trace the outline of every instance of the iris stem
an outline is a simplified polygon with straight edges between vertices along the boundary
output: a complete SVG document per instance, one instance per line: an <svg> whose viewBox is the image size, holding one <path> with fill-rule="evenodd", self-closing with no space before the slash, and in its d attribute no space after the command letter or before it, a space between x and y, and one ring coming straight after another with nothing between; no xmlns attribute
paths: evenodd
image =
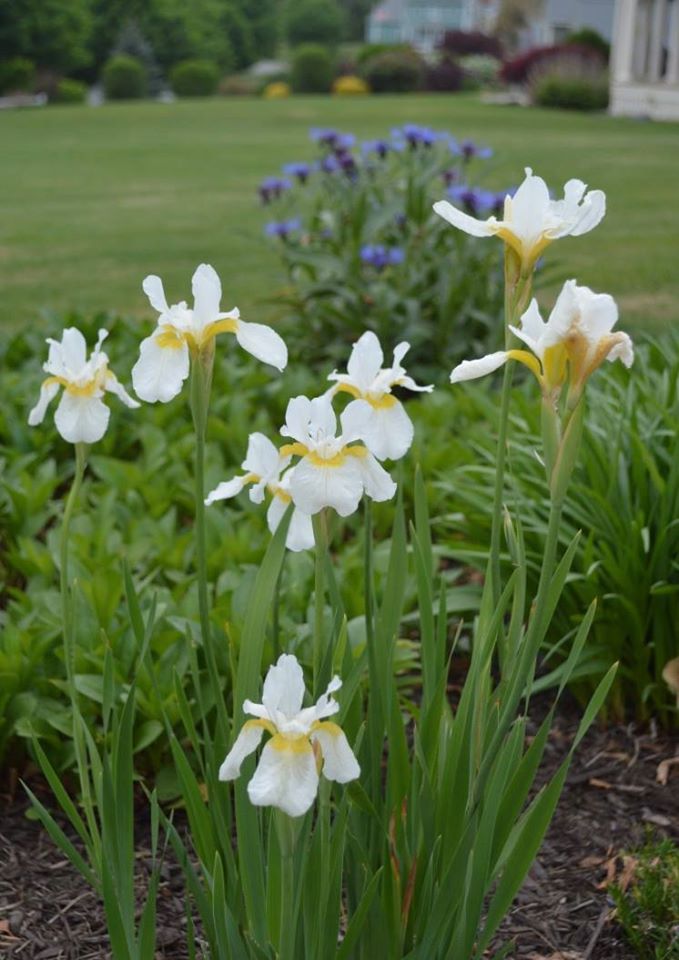
<svg viewBox="0 0 679 960"><path fill-rule="evenodd" d="M373 638L374 599L373 594L372 547L372 511L370 498L364 497L364 526L365 548L364 561L365 589L365 613L366 641L368 645L372 644Z"/></svg>
<svg viewBox="0 0 679 960"><path fill-rule="evenodd" d="M327 509L323 509L313 517L313 524L315 543L315 583L314 587L315 603L315 613L313 643L313 671L314 693L318 697L322 682L321 674L323 658L324 636L325 590L325 565L329 542Z"/></svg>
<svg viewBox="0 0 679 960"><path fill-rule="evenodd" d="M294 820L282 811L274 810L281 861L281 898L279 944L278 960L297 960L295 952L297 924L297 908L298 900L295 885L294 856L297 838L297 829Z"/></svg>
<svg viewBox="0 0 679 960"><path fill-rule="evenodd" d="M71 521L82 484L86 463L86 446L82 443L75 443L75 468L73 480L65 506L62 524L60 551L60 587L62 606L62 615L64 650L67 680L72 701L76 701L77 695L74 682L75 674L75 656L74 627L68 568L69 556L69 541Z"/></svg>
<svg viewBox="0 0 679 960"><path fill-rule="evenodd" d="M190 402L196 437L195 454L195 520L197 584L201 635L218 716L222 745L226 742L229 726L210 625L207 577L207 554L205 525L204 478L205 440L214 355L213 350L201 352L192 358Z"/></svg>

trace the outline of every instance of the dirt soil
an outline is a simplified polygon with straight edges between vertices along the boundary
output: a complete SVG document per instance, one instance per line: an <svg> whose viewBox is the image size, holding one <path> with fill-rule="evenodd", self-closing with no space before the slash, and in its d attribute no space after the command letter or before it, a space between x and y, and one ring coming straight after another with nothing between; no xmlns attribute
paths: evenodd
<svg viewBox="0 0 679 960"><path fill-rule="evenodd" d="M664 763L679 757L679 738L639 731L632 726L591 730L577 752L558 810L537 860L501 930L502 940L515 943L508 956L529 960L635 960L617 925L607 889L612 882L627 882L635 862L624 855L644 841L647 831L679 841L679 763ZM103 913L96 897L57 849L39 824L26 818L19 790L13 800L0 796L0 959L5 960L102 960L109 957ZM184 960L185 901L179 867L165 863L158 901L159 933L156 960ZM557 721L547 749L542 779L554 771L570 747L578 716L571 710ZM142 876L151 856L142 842L138 855ZM143 837L147 827L141 822L139 835ZM40 798L49 802L44 788Z"/></svg>

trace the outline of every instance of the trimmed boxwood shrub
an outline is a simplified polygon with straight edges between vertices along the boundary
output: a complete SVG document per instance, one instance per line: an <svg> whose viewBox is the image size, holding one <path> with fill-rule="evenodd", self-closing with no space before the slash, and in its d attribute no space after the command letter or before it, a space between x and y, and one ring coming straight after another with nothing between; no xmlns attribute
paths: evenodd
<svg viewBox="0 0 679 960"><path fill-rule="evenodd" d="M545 74L533 85L533 100L539 106L587 111L604 110L608 107L609 91L608 83L605 78L597 80L585 77L565 76L554 74Z"/></svg>
<svg viewBox="0 0 679 960"><path fill-rule="evenodd" d="M292 63L291 80L293 91L300 93L326 93L330 91L334 76L333 60L328 50L319 44L304 44L294 51Z"/></svg>
<svg viewBox="0 0 679 960"><path fill-rule="evenodd" d="M219 84L220 72L217 64L208 60L193 59L183 61L175 66L170 73L170 84L173 91L178 97L204 97L214 95Z"/></svg>
<svg viewBox="0 0 679 960"><path fill-rule="evenodd" d="M124 53L110 58L103 68L102 79L105 94L108 99L114 100L137 99L142 98L146 95L148 87L148 77L144 65L137 59Z"/></svg>
<svg viewBox="0 0 679 960"><path fill-rule="evenodd" d="M0 94L21 92L26 93L32 90L35 79L35 65L31 60L21 57L15 57L0 63Z"/></svg>
<svg viewBox="0 0 679 960"><path fill-rule="evenodd" d="M420 56L414 51L401 51L397 52L387 52L372 57L366 64L362 72L364 77L374 93L400 93L413 92L422 88L425 77L426 65Z"/></svg>
<svg viewBox="0 0 679 960"><path fill-rule="evenodd" d="M86 101L88 89L87 85L77 80L69 78L62 78L57 84L52 98L52 102L60 104L80 104Z"/></svg>

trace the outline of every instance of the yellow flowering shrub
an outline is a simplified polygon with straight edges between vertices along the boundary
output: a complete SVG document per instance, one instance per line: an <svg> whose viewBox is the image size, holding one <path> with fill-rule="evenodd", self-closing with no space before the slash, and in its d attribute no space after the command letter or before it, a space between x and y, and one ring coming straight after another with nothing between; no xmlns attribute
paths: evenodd
<svg viewBox="0 0 679 960"><path fill-rule="evenodd" d="M364 95L370 93L370 86L361 78L354 75L345 75L337 78L334 82L332 88L333 93L341 96L350 95Z"/></svg>
<svg viewBox="0 0 679 960"><path fill-rule="evenodd" d="M292 91L290 85L285 82L279 81L270 83L264 88L263 95L265 99L280 99L289 97Z"/></svg>

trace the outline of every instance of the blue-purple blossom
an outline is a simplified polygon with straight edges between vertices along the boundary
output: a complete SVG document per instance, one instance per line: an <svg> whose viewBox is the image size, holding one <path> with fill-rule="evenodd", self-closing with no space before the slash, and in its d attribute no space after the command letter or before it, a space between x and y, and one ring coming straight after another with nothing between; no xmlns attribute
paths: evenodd
<svg viewBox="0 0 679 960"><path fill-rule="evenodd" d="M351 148L356 142L356 137L352 134L346 134L331 128L310 128L310 136L312 140L320 145L333 150L346 150Z"/></svg>
<svg viewBox="0 0 679 960"><path fill-rule="evenodd" d="M447 191L448 196L460 207L472 216L477 217L484 213L496 210L499 195L495 192L472 186L462 184L451 186Z"/></svg>
<svg viewBox="0 0 679 960"><path fill-rule="evenodd" d="M284 240L293 232L299 230L301 226L301 219L297 217L282 221L274 221L267 223L264 229L267 236L275 237L279 237Z"/></svg>
<svg viewBox="0 0 679 960"><path fill-rule="evenodd" d="M337 158L334 154L328 154L319 161L317 168L318 169L325 173L335 173L341 168Z"/></svg>
<svg viewBox="0 0 679 960"><path fill-rule="evenodd" d="M430 128L408 123L399 128L392 129L392 136L396 144L405 140L411 149L415 149L419 146L430 147L441 138L442 135Z"/></svg>
<svg viewBox="0 0 679 960"><path fill-rule="evenodd" d="M394 145L383 139L377 139L375 140L364 141L361 145L361 150L363 154L367 154L374 153L378 155L380 159L384 159L389 152L394 149Z"/></svg>
<svg viewBox="0 0 679 960"><path fill-rule="evenodd" d="M402 263L404 259L404 254L403 250L397 247L386 247L380 244L370 245L363 246L360 252L360 257L362 262L371 266L380 271L386 267L396 265Z"/></svg>
<svg viewBox="0 0 679 960"><path fill-rule="evenodd" d="M446 169L442 171L441 176L446 186L449 187L456 183L459 178L460 174L457 168L452 167Z"/></svg>
<svg viewBox="0 0 679 960"><path fill-rule="evenodd" d="M478 145L470 139L466 139L459 143L451 141L450 146L451 152L462 157L466 162L474 158L487 159L493 155L493 151L490 147Z"/></svg>
<svg viewBox="0 0 679 960"><path fill-rule="evenodd" d="M268 177L261 181L258 190L261 199L264 204L268 204L273 199L278 199L282 193L292 187L292 182L287 178L274 176Z"/></svg>
<svg viewBox="0 0 679 960"><path fill-rule="evenodd" d="M349 152L345 150L337 150L334 155L335 158L340 169L345 173L351 176L351 175L355 174L357 169L355 157Z"/></svg>
<svg viewBox="0 0 679 960"><path fill-rule="evenodd" d="M332 146L335 151L346 151L351 149L356 143L356 138L354 134L337 134L334 142Z"/></svg>
<svg viewBox="0 0 679 960"><path fill-rule="evenodd" d="M311 164L306 162L292 162L284 165L282 169L284 173L297 179L302 184L306 183L312 170Z"/></svg>

